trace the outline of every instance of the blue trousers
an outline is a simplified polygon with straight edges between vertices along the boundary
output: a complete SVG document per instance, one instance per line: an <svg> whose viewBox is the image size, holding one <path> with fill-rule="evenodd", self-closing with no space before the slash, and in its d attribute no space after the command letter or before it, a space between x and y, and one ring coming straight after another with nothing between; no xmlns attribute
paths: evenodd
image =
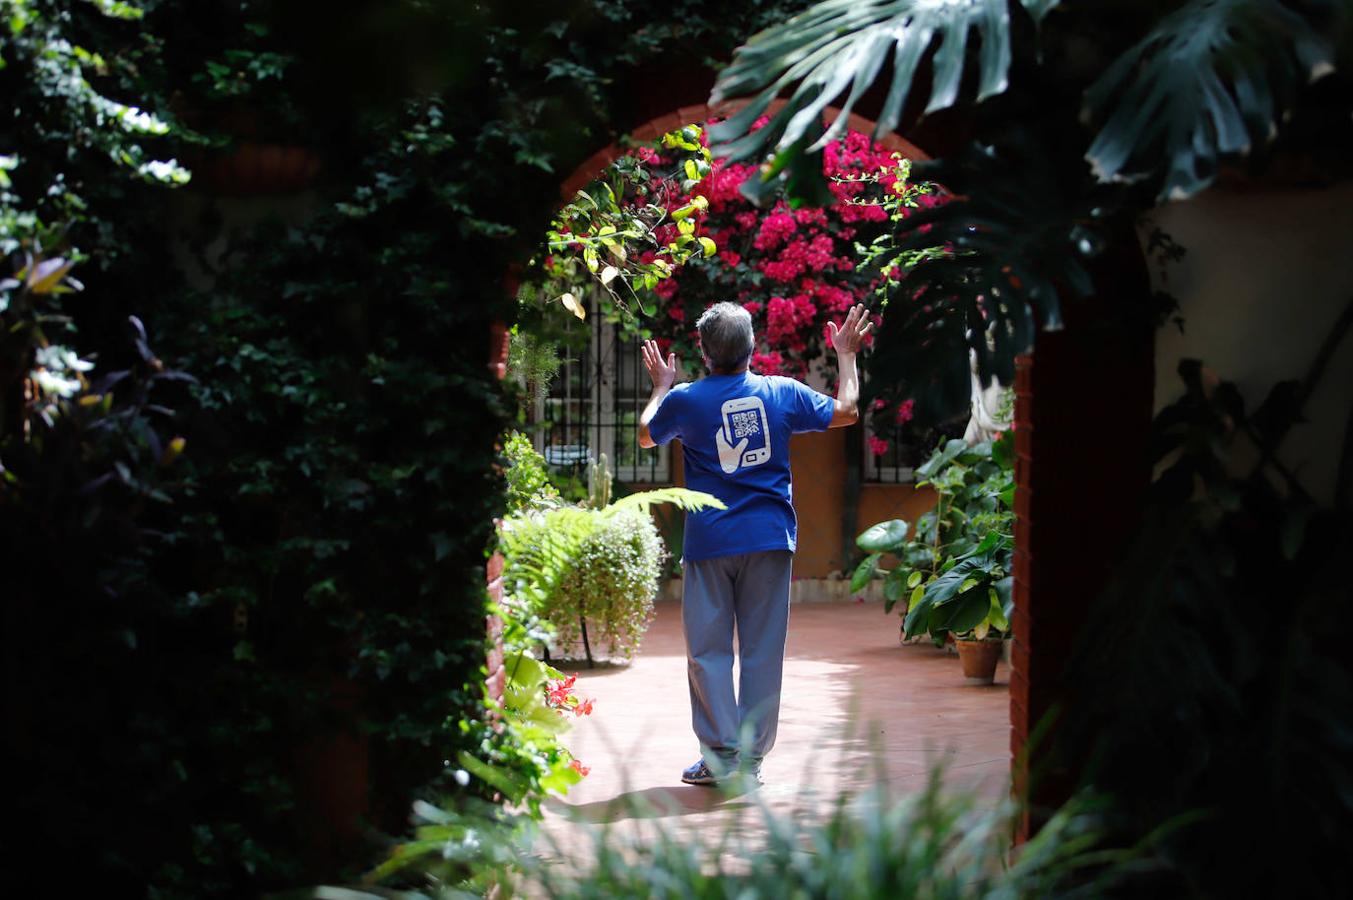
<svg viewBox="0 0 1353 900"><path fill-rule="evenodd" d="M684 564L682 612L687 651L693 728L707 762L731 767L738 762L741 748L743 762L757 765L775 744L778 720L789 609L792 551L778 550L717 557ZM736 697L733 682L734 637L736 631L741 673Z"/></svg>

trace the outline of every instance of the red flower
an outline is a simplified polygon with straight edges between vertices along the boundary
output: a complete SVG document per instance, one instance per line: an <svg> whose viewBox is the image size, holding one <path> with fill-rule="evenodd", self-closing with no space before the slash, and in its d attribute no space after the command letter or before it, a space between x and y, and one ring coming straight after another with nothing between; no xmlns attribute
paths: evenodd
<svg viewBox="0 0 1353 900"><path fill-rule="evenodd" d="M579 760L573 759L570 764L571 768L578 772L581 776L585 777L590 774L590 767L584 766Z"/></svg>
<svg viewBox="0 0 1353 900"><path fill-rule="evenodd" d="M574 710L575 717L580 717L586 715L590 715L593 711L594 699L588 699L575 707Z"/></svg>
<svg viewBox="0 0 1353 900"><path fill-rule="evenodd" d="M883 456L888 452L889 446L887 441L876 436L870 436L868 442L871 454L875 456Z"/></svg>
<svg viewBox="0 0 1353 900"><path fill-rule="evenodd" d="M569 705L571 701L576 702L576 698L572 697L572 689L577 679L576 674L556 682L546 682L547 705L561 710Z"/></svg>
<svg viewBox="0 0 1353 900"><path fill-rule="evenodd" d="M765 353L754 353L751 362L751 367L757 372L764 375L772 375L781 374L782 366L782 359L780 353L772 351Z"/></svg>
<svg viewBox="0 0 1353 900"><path fill-rule="evenodd" d="M783 243L787 238L797 230L797 223L793 214L786 212L775 212L765 217L754 241L755 248L764 251L771 250Z"/></svg>
<svg viewBox="0 0 1353 900"><path fill-rule="evenodd" d="M895 417L898 424L903 424L914 419L914 399L909 398L900 404Z"/></svg>
<svg viewBox="0 0 1353 900"><path fill-rule="evenodd" d="M758 268L770 279L783 282L792 282L804 272L804 265L795 259L781 261L765 260L758 264Z"/></svg>

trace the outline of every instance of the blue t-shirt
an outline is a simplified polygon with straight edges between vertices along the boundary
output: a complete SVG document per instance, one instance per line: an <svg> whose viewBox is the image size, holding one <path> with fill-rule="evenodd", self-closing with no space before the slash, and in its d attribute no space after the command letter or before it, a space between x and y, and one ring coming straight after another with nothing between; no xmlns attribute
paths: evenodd
<svg viewBox="0 0 1353 900"><path fill-rule="evenodd" d="M732 375L710 375L699 381L675 386L660 405L649 427L651 438L660 445L678 437L682 440L686 487L715 495L727 505L725 510L704 509L687 515L683 551L684 560L696 561L719 556L773 550L796 550L797 523L792 501L789 444L790 434L828 429L835 401L793 379L745 372Z"/></svg>

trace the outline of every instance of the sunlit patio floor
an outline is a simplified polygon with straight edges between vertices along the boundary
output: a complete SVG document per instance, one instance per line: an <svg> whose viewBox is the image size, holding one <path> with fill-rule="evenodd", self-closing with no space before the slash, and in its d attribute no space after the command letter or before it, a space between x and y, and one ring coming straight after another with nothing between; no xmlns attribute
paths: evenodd
<svg viewBox="0 0 1353 900"><path fill-rule="evenodd" d="M577 668L579 695L595 698L595 714L578 720L563 741L592 772L565 797L547 803L543 853L587 857L594 839L645 838L653 829L698 834L711 841L732 829L754 835L767 809L800 817L823 814L841 791L855 791L883 779L894 796L922 789L936 763L944 763L946 785L971 791L994 803L1007 794L1010 762L1007 666L1000 664L994 686L965 685L957 657L928 643L899 644L899 617L885 613L879 603L802 603L792 606L778 741L763 768L766 784L754 795L731 796L717 789L682 785L679 773L700 755L692 733L679 603L663 602L632 666L612 668Z"/></svg>

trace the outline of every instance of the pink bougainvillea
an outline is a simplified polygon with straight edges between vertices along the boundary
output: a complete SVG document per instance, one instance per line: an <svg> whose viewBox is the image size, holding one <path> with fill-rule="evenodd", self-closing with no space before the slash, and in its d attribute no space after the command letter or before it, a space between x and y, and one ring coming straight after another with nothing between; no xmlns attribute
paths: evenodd
<svg viewBox="0 0 1353 900"><path fill-rule="evenodd" d="M881 276L856 269L856 242L868 242L887 225L888 214L881 206L857 203L870 189L896 192L900 187L889 175L898 165L890 152L861 133L852 132L825 148L823 169L837 202L826 208L792 208L783 200L759 211L739 193L743 182L757 173L755 165L715 161L709 175L673 203L684 204L702 196L709 206L698 215L699 233L715 242L715 254L685 267L653 288L663 310L651 324L655 334L670 339L677 354L697 359L692 327L701 310L724 299L741 303L753 316L758 342L752 365L758 372L804 376L813 360L823 359L830 368L835 359L825 351L827 320L840 320L853 304L867 300ZM657 232L662 241L677 239L676 224L665 224ZM655 154L640 156L646 163L662 160Z"/></svg>
<svg viewBox="0 0 1353 900"><path fill-rule="evenodd" d="M824 172L836 202L825 208L793 208L783 200L758 210L739 192L743 182L757 174L755 165L715 160L709 173L686 193L667 199L672 210L702 198L707 205L689 216L700 234L715 244L710 256L684 265L652 288L659 305L658 314L647 322L666 353L668 346L694 369L699 359L693 323L708 305L723 300L738 302L752 315L757 341L750 365L755 372L806 378L811 363L822 361L829 389L833 389L835 356L827 352L827 321L840 322L854 304L868 301L883 278L899 279L905 274L859 270L857 245L867 245L891 225L888 211L876 203L860 202L887 193L914 198L922 208L941 201L939 192L927 193L897 181L898 159L862 133L849 132L824 150ZM912 402L892 399L870 413L881 424L903 424L912 418ZM655 231L661 243L679 240L681 229L669 219ZM638 158L655 169L665 162L658 153L638 153ZM875 438L869 449L876 453L886 452L888 442Z"/></svg>

